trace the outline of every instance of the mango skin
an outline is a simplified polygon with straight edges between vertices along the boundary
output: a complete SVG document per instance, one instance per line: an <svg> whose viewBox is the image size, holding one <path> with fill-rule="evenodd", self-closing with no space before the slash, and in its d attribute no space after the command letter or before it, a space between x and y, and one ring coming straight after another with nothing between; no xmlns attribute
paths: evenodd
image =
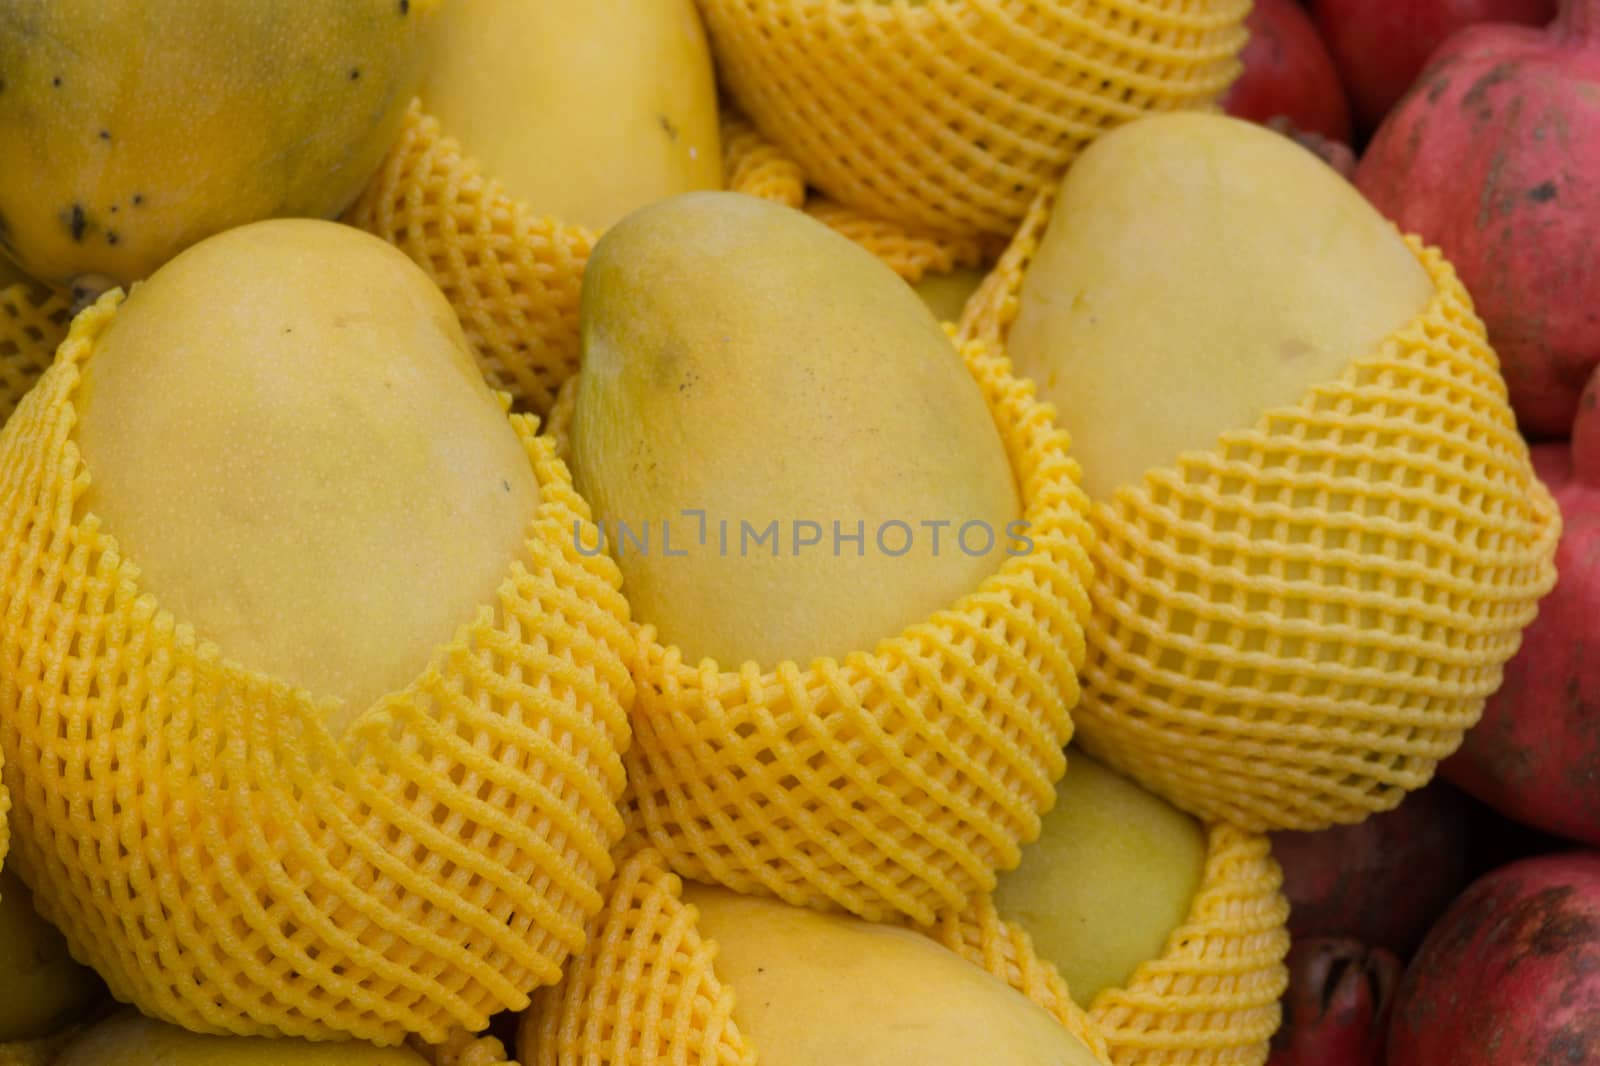
<svg viewBox="0 0 1600 1066"><path fill-rule="evenodd" d="M715 971L735 995L733 1019L754 1047L763 1066L957 1066L1096 1066L1092 1052L1047 1012L1002 981L926 937L909 930L798 908L770 899L740 896L724 889L685 884L684 900L697 908L700 932L716 942Z"/></svg>
<svg viewBox="0 0 1600 1066"><path fill-rule="evenodd" d="M1021 865L1000 875L993 899L999 914L1027 930L1040 956L1056 963L1076 1003L1087 1008L1101 989L1126 986L1140 964L1163 955L1171 933L1187 920L1202 881L1207 854L1207 836L1199 821L1077 751L1071 751L1067 776L1057 785L1057 804L1045 815L1039 839L1023 849Z"/></svg>
<svg viewBox="0 0 1600 1066"><path fill-rule="evenodd" d="M940 322L955 322L960 320L968 301L984 280L985 272L974 268L959 268L945 273L928 273L912 287Z"/></svg>
<svg viewBox="0 0 1600 1066"><path fill-rule="evenodd" d="M1338 379L1346 367L1424 311L1434 295L1430 279L1394 228L1344 179L1291 140L1252 123L1217 115L1184 113L1144 118L1104 135L1082 154L1063 180L1051 220L1024 281L1007 348L1017 371L1039 383L1041 398L1055 405L1084 471L1083 486L1093 499L1106 500L1122 485L1137 484L1151 468L1172 464L1184 450L1212 448L1221 432L1253 426L1268 409L1297 402L1317 383Z"/></svg>
<svg viewBox="0 0 1600 1066"><path fill-rule="evenodd" d="M91 274L125 284L144 278L183 248L224 229L272 216L334 217L355 198L396 136L419 77L422 33L434 0L362 0L208 4L172 0L10 0L0 7L0 160L0 245L34 277L59 286Z"/></svg>
<svg viewBox="0 0 1600 1066"><path fill-rule="evenodd" d="M96 973L72 960L63 936L36 913L28 890L13 872L0 873L0 990L0 1044L50 1035L106 992Z"/></svg>
<svg viewBox="0 0 1600 1066"><path fill-rule="evenodd" d="M453 0L440 11L437 30L429 36L421 95L424 106L509 193L539 213L602 231L636 208L681 192L721 188L723 179L716 91L709 47L693 0Z"/></svg>
<svg viewBox="0 0 1600 1066"><path fill-rule="evenodd" d="M381 1048L356 1042L312 1042L295 1039L200 1035L144 1017L130 1010L119 1014L90 1030L67 1048L52 1066L425 1066L426 1059L406 1048Z"/></svg>
<svg viewBox="0 0 1600 1066"><path fill-rule="evenodd" d="M189 249L136 289L122 305L87 363L77 397L77 438L91 482L83 501L141 570L141 587L240 664L343 703L327 720L334 729L421 674L434 653L493 598L515 559L527 558L524 539L540 493L525 449L474 363L458 323L441 293L402 252L356 229L314 220L275 220L233 230Z"/></svg>
<svg viewBox="0 0 1600 1066"><path fill-rule="evenodd" d="M765 667L869 650L977 589L1017 544L1006 541L1007 526L1021 514L1018 492L998 430L960 355L910 288L872 255L803 213L736 193L689 193L634 213L600 240L587 267L582 304L583 365L572 425L573 476L609 534L636 619L651 623L693 663L706 656L731 669L751 660ZM990 551L973 531L970 556L957 545L958 528L979 520L995 532ZM631 550L618 524L653 529L651 551ZM834 549L833 522L849 535L862 523L865 546ZM776 521L779 549L743 539L743 522L758 534ZM891 528L880 551L875 534L892 520L907 524L911 537ZM937 552L926 522L948 521ZM700 520L681 513L703 508L706 539L699 541ZM673 554L659 535L668 522ZM818 545L794 548L815 533ZM718 524L730 529L725 550Z"/></svg>

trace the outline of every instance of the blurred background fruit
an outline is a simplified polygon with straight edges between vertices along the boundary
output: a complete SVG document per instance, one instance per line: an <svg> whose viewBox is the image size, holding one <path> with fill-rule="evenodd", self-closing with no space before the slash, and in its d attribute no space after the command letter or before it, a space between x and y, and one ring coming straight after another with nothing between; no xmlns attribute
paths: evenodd
<svg viewBox="0 0 1600 1066"><path fill-rule="evenodd" d="M1288 955L1290 982L1286 995L1284 1024L1274 1036L1268 1066L1382 1066L1391 1008L1404 965L1387 949L1369 947L1350 939L1316 937L1296 940Z"/></svg>

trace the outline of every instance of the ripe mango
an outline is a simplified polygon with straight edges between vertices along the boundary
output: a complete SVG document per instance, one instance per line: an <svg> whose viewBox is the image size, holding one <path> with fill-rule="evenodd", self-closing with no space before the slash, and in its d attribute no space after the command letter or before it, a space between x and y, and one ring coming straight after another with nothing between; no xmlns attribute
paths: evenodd
<svg viewBox="0 0 1600 1066"><path fill-rule="evenodd" d="M716 90L708 44L693 0L458 0L441 9L437 31L428 39L421 95L424 106L507 191L537 212L601 231L636 208L680 192L720 188L722 181Z"/></svg>
<svg viewBox="0 0 1600 1066"><path fill-rule="evenodd" d="M1207 855L1207 837L1199 821L1077 751L1070 751L1068 775L1057 785L1057 804L1044 817L1039 839L1025 848L1020 866L1000 875L993 899L1000 915L1027 930L1040 956L1056 963L1075 1001L1086 1008L1103 988L1125 986L1140 964L1163 955L1171 932L1187 920L1201 883Z"/></svg>
<svg viewBox="0 0 1600 1066"><path fill-rule="evenodd" d="M1333 378L1427 308L1434 292L1430 280L1397 231L1339 175L1294 142L1253 123L1197 112L1145 118L1108 133L1085 151L1063 180L1048 227L1023 285L1007 348L1018 372L1038 382L1041 398L1055 404L1084 470L1083 486L1093 499L1102 499L1187 450L1213 447L1220 432L1252 426L1270 408L1298 401L1310 387Z"/></svg>
<svg viewBox="0 0 1600 1066"><path fill-rule="evenodd" d="M103 275L121 284L143 279L183 248L225 228L275 216L334 217L356 196L397 134L418 77L424 16L438 0L363 0L206 4L175 0L11 0L0 7L0 202L0 245L38 279L63 286L84 275Z"/></svg>
<svg viewBox="0 0 1600 1066"><path fill-rule="evenodd" d="M724 889L685 884L684 899L698 909L700 931L716 942L715 967L719 978L735 992L734 1021L750 1039L763 1066L969 1066L1095 1066L1094 1054L1051 1015L997 978L931 940L912 931L791 906L774 900L737 895Z"/></svg>
<svg viewBox="0 0 1600 1066"><path fill-rule="evenodd" d="M867 650L974 591L1015 545L1006 534L1020 512L1018 490L996 425L957 351L913 291L870 253L800 212L738 193L688 193L634 213L601 239L587 268L582 303L583 366L572 424L573 475L609 534L636 617L652 624L693 661L710 656L731 669L750 659L767 666ZM622 525L655 533L645 550L624 536ZM973 524L964 550L958 536L966 522Z"/></svg>
<svg viewBox="0 0 1600 1066"><path fill-rule="evenodd" d="M526 451L475 365L451 308L418 267L392 246L352 228L314 220L276 220L236 229L196 245L160 270L123 303L86 366L77 401L77 436L91 481L83 502L142 569L142 587L231 659L344 704L330 724L348 721L380 696L407 685L492 595L524 548L524 537L540 494Z"/></svg>

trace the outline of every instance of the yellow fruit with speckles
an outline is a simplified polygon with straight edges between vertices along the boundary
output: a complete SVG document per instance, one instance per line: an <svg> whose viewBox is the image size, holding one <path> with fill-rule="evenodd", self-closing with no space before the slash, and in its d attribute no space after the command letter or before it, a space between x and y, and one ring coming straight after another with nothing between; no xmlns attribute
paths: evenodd
<svg viewBox="0 0 1600 1066"><path fill-rule="evenodd" d="M185 247L224 229L272 216L333 217L356 196L396 135L419 76L423 22L436 0L364 0L205 4L177 0L9 0L0 6L0 187L0 244L34 277L61 285L91 274L124 283L142 279Z"/></svg>

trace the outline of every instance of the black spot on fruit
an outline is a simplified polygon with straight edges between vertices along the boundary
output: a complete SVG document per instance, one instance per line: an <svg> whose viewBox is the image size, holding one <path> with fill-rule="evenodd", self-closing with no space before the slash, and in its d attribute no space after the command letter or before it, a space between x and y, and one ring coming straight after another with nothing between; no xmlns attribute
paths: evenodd
<svg viewBox="0 0 1600 1066"><path fill-rule="evenodd" d="M1558 191L1554 181L1545 181L1527 192L1526 196L1530 201L1541 204L1551 202L1557 198Z"/></svg>
<svg viewBox="0 0 1600 1066"><path fill-rule="evenodd" d="M55 88L60 88L63 84L63 80L59 75L52 78L52 86Z"/></svg>
<svg viewBox="0 0 1600 1066"><path fill-rule="evenodd" d="M135 206L142 206L144 203L144 198L143 194L135 194L132 198L132 204Z"/></svg>
<svg viewBox="0 0 1600 1066"><path fill-rule="evenodd" d="M103 129L99 131L98 137L102 141L110 141L111 135L108 130Z"/></svg>
<svg viewBox="0 0 1600 1066"><path fill-rule="evenodd" d="M399 11L402 16L408 15L410 8L410 4L409 0L399 0Z"/></svg>
<svg viewBox="0 0 1600 1066"><path fill-rule="evenodd" d="M81 243L88 229L88 219L81 204L73 204L70 208L60 213L63 224L70 232L74 241Z"/></svg>
<svg viewBox="0 0 1600 1066"><path fill-rule="evenodd" d="M361 75L359 68L352 68L349 74L349 79L352 81L356 81L360 79Z"/></svg>
<svg viewBox="0 0 1600 1066"><path fill-rule="evenodd" d="M658 121L661 127L670 139L675 142L678 138L678 129L668 116L663 114L658 116Z"/></svg>
<svg viewBox="0 0 1600 1066"><path fill-rule="evenodd" d="M114 246L120 243L120 237L116 231L112 230L107 232L107 244Z"/></svg>

